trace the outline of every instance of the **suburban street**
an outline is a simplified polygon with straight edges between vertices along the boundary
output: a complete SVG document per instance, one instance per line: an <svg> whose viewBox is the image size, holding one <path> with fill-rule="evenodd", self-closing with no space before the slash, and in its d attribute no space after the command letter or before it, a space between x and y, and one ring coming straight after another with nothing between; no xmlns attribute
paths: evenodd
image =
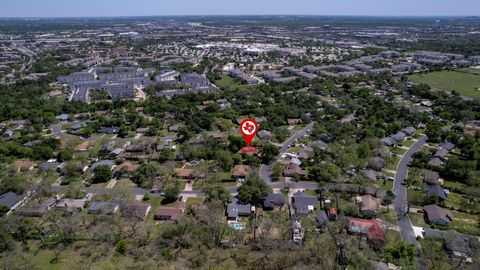
<svg viewBox="0 0 480 270"><path fill-rule="evenodd" d="M289 147L289 145L293 144L295 141L302 137L313 127L314 123L315 122L312 122L303 129L297 132L283 143L279 149L279 154L277 158L277 159L282 155L286 153ZM271 186L273 184L270 176L273 165L273 163L269 164L265 164L261 166L260 172L260 176L265 182Z"/></svg>
<svg viewBox="0 0 480 270"><path fill-rule="evenodd" d="M401 159L399 163L396 171L393 189L393 193L395 194L394 207L398 224L402 238L405 242L414 244L417 250L418 255L417 260L417 269L426 269L425 263L422 258L422 252L421 247L415 236L415 235L411 221L407 214L407 194L406 187L402 183L406 179L408 171L408 164L411 162L413 154L421 149L428 139L425 136L413 144L407 151Z"/></svg>

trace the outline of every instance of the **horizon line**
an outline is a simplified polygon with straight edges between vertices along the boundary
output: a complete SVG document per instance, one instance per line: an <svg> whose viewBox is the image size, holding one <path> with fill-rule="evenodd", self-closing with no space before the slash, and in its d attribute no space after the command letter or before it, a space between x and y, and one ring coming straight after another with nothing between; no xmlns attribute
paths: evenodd
<svg viewBox="0 0 480 270"><path fill-rule="evenodd" d="M207 14L173 14L171 15L132 15L92 16L15 16L11 17L5 16L0 16L0 19L75 19L98 18L141 18L164 17L240 17L244 16L255 17L265 17L270 16L275 17L294 16L317 17L368 17L387 18L391 17L396 18L459 18L476 17L480 18L480 15L364 15L357 15L353 14L347 15L336 15L314 14Z"/></svg>

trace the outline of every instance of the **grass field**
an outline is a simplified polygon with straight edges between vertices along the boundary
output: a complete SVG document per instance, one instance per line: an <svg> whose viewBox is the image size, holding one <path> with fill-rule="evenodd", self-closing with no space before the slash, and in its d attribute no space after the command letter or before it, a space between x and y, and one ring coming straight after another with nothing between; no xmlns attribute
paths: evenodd
<svg viewBox="0 0 480 270"><path fill-rule="evenodd" d="M426 74L415 74L410 76L409 79L413 81L421 83L425 83L429 85L433 88L449 91L455 90L465 96L480 100L480 90L476 90L480 88L480 71L473 69L462 69L455 71L444 71L434 72Z"/></svg>
<svg viewBox="0 0 480 270"><path fill-rule="evenodd" d="M254 87L254 86L246 84L240 84L230 77L226 75L222 75L220 80L215 81L215 85L216 85L221 88L223 87L229 89L240 89L238 90L245 89L249 89Z"/></svg>

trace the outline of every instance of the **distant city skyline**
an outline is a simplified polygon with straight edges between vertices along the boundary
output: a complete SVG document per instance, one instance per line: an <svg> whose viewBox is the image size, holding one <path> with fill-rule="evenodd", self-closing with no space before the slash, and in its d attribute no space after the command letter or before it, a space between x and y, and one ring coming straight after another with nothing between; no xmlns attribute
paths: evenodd
<svg viewBox="0 0 480 270"><path fill-rule="evenodd" d="M338 0L334 1L312 0L186 0L165 1L158 0L1 0L0 17L95 17L136 16L201 15L332 15L387 16L480 16L480 1L464 0L405 0L399 1L377 0Z"/></svg>

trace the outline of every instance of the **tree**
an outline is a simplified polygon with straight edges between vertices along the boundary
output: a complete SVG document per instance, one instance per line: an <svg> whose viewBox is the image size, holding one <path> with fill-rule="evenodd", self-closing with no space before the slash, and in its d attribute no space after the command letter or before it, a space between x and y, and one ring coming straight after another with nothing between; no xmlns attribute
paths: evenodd
<svg viewBox="0 0 480 270"><path fill-rule="evenodd" d="M9 210L9 208L3 205L0 205L0 217L7 213Z"/></svg>
<svg viewBox="0 0 480 270"><path fill-rule="evenodd" d="M223 170L228 171L232 169L234 164L234 162L231 153L228 151L217 151L216 156L218 162L220 166Z"/></svg>
<svg viewBox="0 0 480 270"><path fill-rule="evenodd" d="M12 250L14 246L14 242L10 235L2 229L0 227L0 252L3 252L7 250Z"/></svg>
<svg viewBox="0 0 480 270"><path fill-rule="evenodd" d="M388 261L394 262L399 265L404 266L411 266L415 265L417 252L414 245L410 243L400 242L394 242L387 244L386 248L385 257Z"/></svg>
<svg viewBox="0 0 480 270"><path fill-rule="evenodd" d="M262 150L262 154L263 162L267 164L271 162L279 153L279 152L276 146L272 144L268 143L269 144L264 145Z"/></svg>
<svg viewBox="0 0 480 270"><path fill-rule="evenodd" d="M393 201L395 198L395 197L394 193L390 190L388 190L386 194L383 198L382 200L382 204L387 206L387 212L389 212L389 206Z"/></svg>
<svg viewBox="0 0 480 270"><path fill-rule="evenodd" d="M117 253L118 253L125 256L127 251L127 243L125 239L121 239L123 240L119 240L116 245L116 249Z"/></svg>
<svg viewBox="0 0 480 270"><path fill-rule="evenodd" d="M13 175L2 180L0 184L0 194L5 192L12 191L20 194L24 192L27 188L27 183L25 178L14 175Z"/></svg>
<svg viewBox="0 0 480 270"><path fill-rule="evenodd" d="M124 138L128 136L129 132L129 130L127 126L126 125L122 125L119 130L118 135L119 137Z"/></svg>
<svg viewBox="0 0 480 270"><path fill-rule="evenodd" d="M93 180L92 178L93 183L104 183L108 181L112 178L113 175L111 170L109 166L107 165L99 165L101 166L97 166L94 170L94 175Z"/></svg>
<svg viewBox="0 0 480 270"><path fill-rule="evenodd" d="M177 183L165 189L165 196L163 201L162 199L162 204L165 204L173 202L177 200L179 196L180 192L180 188L178 182Z"/></svg>
<svg viewBox="0 0 480 270"><path fill-rule="evenodd" d="M268 186L263 180L256 176L251 176L253 177L248 177L246 181L238 188L238 196L240 200L245 203L249 203L254 205L259 206L268 194L270 192L270 188Z"/></svg>
<svg viewBox="0 0 480 270"><path fill-rule="evenodd" d="M211 202L215 203L216 202L220 202L224 205L226 205L229 201L231 196L224 186L218 185L208 185L203 188L203 190L205 194L205 202Z"/></svg>
<svg viewBox="0 0 480 270"><path fill-rule="evenodd" d="M152 187L156 178L158 174L157 169L154 165L150 164L142 164L138 170L136 170L132 177L133 182L142 187Z"/></svg>
<svg viewBox="0 0 480 270"><path fill-rule="evenodd" d="M58 161L63 162L67 161L72 160L73 156L73 152L69 149L61 149L58 154L57 157Z"/></svg>
<svg viewBox="0 0 480 270"><path fill-rule="evenodd" d="M309 176L312 181L323 181L325 182L330 181L334 181L340 177L340 169L334 164L330 162L323 162L318 165L313 166L310 171Z"/></svg>
<svg viewBox="0 0 480 270"><path fill-rule="evenodd" d="M272 181L278 181L282 175L285 169L285 167L282 163L278 162L275 162L272 168L271 175Z"/></svg>

